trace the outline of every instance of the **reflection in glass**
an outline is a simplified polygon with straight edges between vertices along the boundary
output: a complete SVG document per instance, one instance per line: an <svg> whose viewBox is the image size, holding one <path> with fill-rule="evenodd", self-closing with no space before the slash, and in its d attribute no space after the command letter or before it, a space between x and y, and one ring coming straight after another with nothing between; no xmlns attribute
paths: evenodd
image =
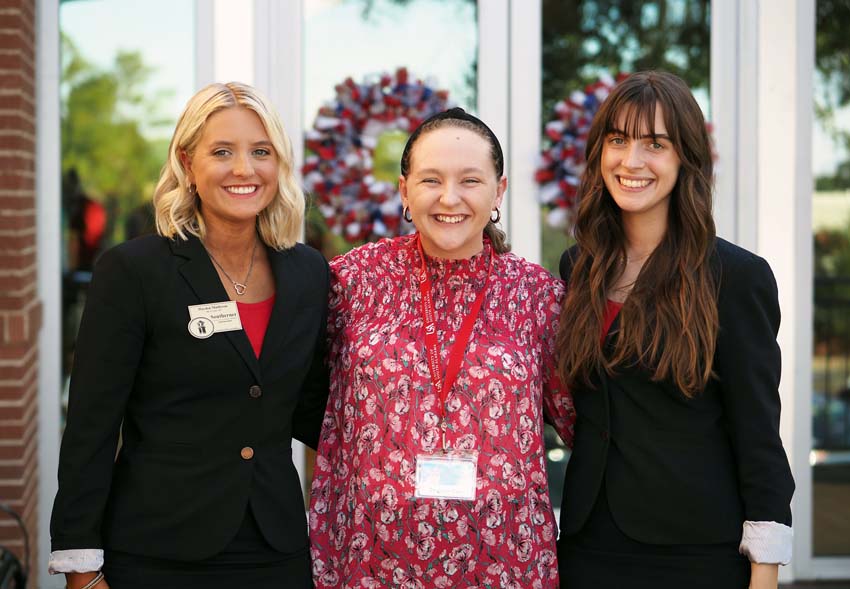
<svg viewBox="0 0 850 589"><path fill-rule="evenodd" d="M542 128L553 118L553 109L558 102L598 81L603 74L615 75L649 69L664 69L682 77L691 87L707 118L709 113L710 0L654 0L643 2L630 2L626 0L543 0L542 57ZM566 235L568 227L553 227L546 222L548 210L541 212L541 264L556 274L561 253L572 240ZM548 469L553 506L560 505L563 479L569 455L554 432L547 425ZM544 148L551 139L542 133Z"/></svg>
<svg viewBox="0 0 850 589"><path fill-rule="evenodd" d="M194 87L194 42L193 38L194 4L192 0L149 0L141 4L116 0L63 1L60 6L61 52L61 124L63 271L63 376L66 383L73 357L74 344L92 268L99 254L116 243L154 230L151 198L177 116Z"/></svg>
<svg viewBox="0 0 850 589"><path fill-rule="evenodd" d="M477 3L473 0L305 0L304 54L305 74L303 122L307 137L305 149L305 182L317 200L308 212L307 241L331 257L369 239L396 231L401 210L396 195L400 156L409 131L417 122L414 114L408 127L379 120L394 99L399 70L406 69L409 85L447 91L449 102L474 112L476 108L477 72ZM342 119L360 108L376 119L376 124L346 143L346 154L330 173L326 164L337 155L334 142L318 142L331 115ZM358 168L364 163L370 173L368 190L381 191L387 186L390 194L378 211L353 213L345 205L357 195L344 186L350 168ZM338 192L331 199L319 193L326 189ZM317 186L313 179L333 184ZM322 178L308 176L312 172L321 172ZM389 84L382 83L381 77L393 79Z"/></svg>
<svg viewBox="0 0 850 589"><path fill-rule="evenodd" d="M813 555L818 556L850 556L850 398L850 72L846 67L850 54L850 42L844 25L850 17L850 3L820 1L816 4L816 67L814 79L815 117L813 143L813 169L815 180L813 204L814 270L814 336L811 463L813 480Z"/></svg>

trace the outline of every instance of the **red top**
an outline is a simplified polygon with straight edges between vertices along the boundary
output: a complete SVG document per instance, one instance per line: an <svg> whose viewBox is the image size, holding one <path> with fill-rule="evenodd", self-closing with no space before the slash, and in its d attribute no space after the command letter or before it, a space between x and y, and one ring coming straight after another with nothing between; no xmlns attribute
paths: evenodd
<svg viewBox="0 0 850 589"><path fill-rule="evenodd" d="M607 301L606 311L603 324L602 339L604 340L607 335L610 328L620 310L622 309L623 303L610 300Z"/></svg>
<svg viewBox="0 0 850 589"><path fill-rule="evenodd" d="M275 300L274 294L270 298L256 303L247 303L237 302L237 306L244 331L248 337L254 351L255 355L259 358L265 336Z"/></svg>

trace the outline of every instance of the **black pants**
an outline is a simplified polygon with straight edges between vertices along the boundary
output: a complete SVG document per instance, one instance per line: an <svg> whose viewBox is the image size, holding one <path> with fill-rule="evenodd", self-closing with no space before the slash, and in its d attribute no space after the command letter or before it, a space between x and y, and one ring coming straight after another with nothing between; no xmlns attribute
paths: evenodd
<svg viewBox="0 0 850 589"><path fill-rule="evenodd" d="M228 545L220 554L198 561L188 562L157 558L123 552L105 551L103 570L106 580L112 589L307 589L313 588L309 550L306 546L306 530L304 530L305 548L295 553L285 554L275 551L265 540L250 507L246 511L242 525Z"/></svg>
<svg viewBox="0 0 850 589"><path fill-rule="evenodd" d="M750 577L750 562L738 552L737 543L694 545L652 545L639 542L625 535L616 524L610 511L604 486L583 529L576 534L560 538L558 544L558 562L561 588L570 589L682 589L748 589Z"/></svg>
<svg viewBox="0 0 850 589"><path fill-rule="evenodd" d="M131 563L132 558L122 557L116 558L114 553L107 554L103 570L106 579L112 589L220 589L313 589L311 574L309 553L306 549L303 554L288 559L279 563L267 565L231 565L214 567L188 566L195 563L174 563L171 567L165 566L150 567Z"/></svg>

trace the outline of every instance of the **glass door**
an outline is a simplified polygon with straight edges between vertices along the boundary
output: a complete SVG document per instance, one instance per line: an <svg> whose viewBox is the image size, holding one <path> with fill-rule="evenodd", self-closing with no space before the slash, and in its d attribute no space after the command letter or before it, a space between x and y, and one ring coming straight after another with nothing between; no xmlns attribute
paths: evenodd
<svg viewBox="0 0 850 589"><path fill-rule="evenodd" d="M814 264L814 298L812 378L812 445L810 456L812 483L812 557L850 557L850 73L846 65L850 56L850 39L842 25L850 19L850 3L818 0L816 6L813 149L812 169L815 180L812 202L812 221Z"/></svg>

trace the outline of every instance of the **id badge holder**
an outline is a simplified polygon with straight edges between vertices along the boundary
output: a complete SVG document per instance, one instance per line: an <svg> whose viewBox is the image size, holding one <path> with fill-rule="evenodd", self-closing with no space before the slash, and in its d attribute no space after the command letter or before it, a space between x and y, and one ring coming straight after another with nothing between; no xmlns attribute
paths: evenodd
<svg viewBox="0 0 850 589"><path fill-rule="evenodd" d="M438 499L475 500L476 492L478 452L458 452L454 451L437 454L420 454L416 455L415 488L414 497L419 498Z"/></svg>

